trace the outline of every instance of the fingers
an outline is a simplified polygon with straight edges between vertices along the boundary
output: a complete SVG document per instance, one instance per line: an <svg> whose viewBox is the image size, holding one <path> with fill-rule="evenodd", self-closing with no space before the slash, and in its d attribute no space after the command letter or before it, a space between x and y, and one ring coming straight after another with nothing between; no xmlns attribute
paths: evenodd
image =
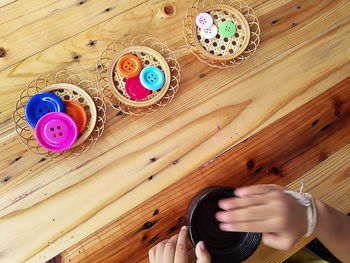
<svg viewBox="0 0 350 263"><path fill-rule="evenodd" d="M210 263L211 261L211 257L209 253L206 249L205 245L203 241L201 241L197 243L195 250L196 255L197 259L197 263Z"/></svg>
<svg viewBox="0 0 350 263"><path fill-rule="evenodd" d="M178 239L178 235L175 235L167 241L164 248L164 252L163 256L162 263L172 263L174 262L175 252L176 244Z"/></svg>
<svg viewBox="0 0 350 263"><path fill-rule="evenodd" d="M273 212L272 210L271 212L271 207L265 205L261 205L259 206L255 206L244 208L227 211L221 211L217 212L215 216L218 221L224 223L236 223L240 222L259 221L265 220L270 217Z"/></svg>
<svg viewBox="0 0 350 263"><path fill-rule="evenodd" d="M156 246L152 247L149 251L149 259L150 263L156 263Z"/></svg>
<svg viewBox="0 0 350 263"><path fill-rule="evenodd" d="M158 263L162 263L162 261L164 250L165 245L168 240L165 240L157 244L156 249L156 261L154 262Z"/></svg>
<svg viewBox="0 0 350 263"><path fill-rule="evenodd" d="M266 194L272 191L279 190L279 191L285 189L282 187L277 185L269 184L263 184L259 185L254 185L237 188L234 193L235 193L235 195L239 197L243 197L253 195L261 195Z"/></svg>
<svg viewBox="0 0 350 263"><path fill-rule="evenodd" d="M220 208L224 209L225 210L230 210L244 207L262 205L265 201L264 199L258 196L247 196L249 197L239 198L236 197L232 198L224 199L220 200L218 204Z"/></svg>
<svg viewBox="0 0 350 263"><path fill-rule="evenodd" d="M219 226L222 231L239 232L274 232L276 227L275 228L275 224L273 220L265 220L261 221L243 222L225 223L221 223Z"/></svg>
<svg viewBox="0 0 350 263"><path fill-rule="evenodd" d="M187 237L188 233L187 228L186 226L183 226L180 231L178 237L175 254L174 263L184 263L188 262L188 258L187 241Z"/></svg>
<svg viewBox="0 0 350 263"><path fill-rule="evenodd" d="M179 234L174 236L168 240L165 240L159 243L154 247L149 250L149 257L150 263L188 263L187 238L187 227L183 226L181 229Z"/></svg>

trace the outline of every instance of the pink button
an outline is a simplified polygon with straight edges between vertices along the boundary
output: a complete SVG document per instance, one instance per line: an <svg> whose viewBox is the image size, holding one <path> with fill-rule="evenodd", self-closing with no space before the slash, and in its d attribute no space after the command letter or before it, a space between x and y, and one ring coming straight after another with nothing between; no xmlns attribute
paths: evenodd
<svg viewBox="0 0 350 263"><path fill-rule="evenodd" d="M40 118L38 122L35 130L35 134L38 141L41 146L48 150L56 152L65 150L69 148L74 144L76 140L78 135L78 131L77 126L73 119L68 115L64 113L60 112L53 112L47 114Z"/></svg>
<svg viewBox="0 0 350 263"><path fill-rule="evenodd" d="M141 100L145 98L150 94L150 90L147 89L140 83L139 75L135 77L127 79L125 86L126 93L127 93L130 98L137 100Z"/></svg>
<svg viewBox="0 0 350 263"><path fill-rule="evenodd" d="M202 29L206 29L210 28L213 24L213 18L207 13L199 13L196 18L196 23L198 27Z"/></svg>

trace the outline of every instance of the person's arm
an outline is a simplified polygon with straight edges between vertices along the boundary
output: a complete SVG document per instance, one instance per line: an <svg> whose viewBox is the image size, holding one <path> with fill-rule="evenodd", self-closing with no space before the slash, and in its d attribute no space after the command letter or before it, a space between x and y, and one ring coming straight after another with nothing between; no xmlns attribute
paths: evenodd
<svg viewBox="0 0 350 263"><path fill-rule="evenodd" d="M318 217L318 221L315 229L314 234L339 260L343 262L350 262L350 218L344 214L336 210L319 200L315 200L316 204L317 211Z"/></svg>
<svg viewBox="0 0 350 263"><path fill-rule="evenodd" d="M226 211L217 212L216 217L220 224L221 230L226 231L259 232L263 233L262 239L265 244L274 248L288 250L292 248L297 242L307 231L307 216L306 207L302 206L298 201L288 194L284 193L285 188L275 185L255 185L236 189L235 194L238 197L221 200L219 202L219 206ZM317 209L318 219L314 233L320 240L336 257L344 262L350 262L350 218L318 200L315 200Z"/></svg>

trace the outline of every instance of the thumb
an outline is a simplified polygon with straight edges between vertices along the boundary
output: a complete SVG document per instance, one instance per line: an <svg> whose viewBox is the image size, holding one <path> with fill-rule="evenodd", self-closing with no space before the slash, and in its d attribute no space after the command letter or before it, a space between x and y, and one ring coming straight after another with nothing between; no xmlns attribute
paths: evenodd
<svg viewBox="0 0 350 263"><path fill-rule="evenodd" d="M206 249L205 245L203 241L201 241L197 243L195 251L197 259L197 263L210 263L211 261L211 257L209 253Z"/></svg>

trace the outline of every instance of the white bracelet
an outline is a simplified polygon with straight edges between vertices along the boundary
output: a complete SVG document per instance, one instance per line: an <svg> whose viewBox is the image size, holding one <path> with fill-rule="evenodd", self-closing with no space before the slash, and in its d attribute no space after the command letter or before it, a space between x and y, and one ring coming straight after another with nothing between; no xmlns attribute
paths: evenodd
<svg viewBox="0 0 350 263"><path fill-rule="evenodd" d="M316 226L317 220L317 212L315 203L313 198L311 194L303 192L304 185L304 181L300 182L302 183L299 193L291 190L290 190L283 191L296 199L300 204L306 207L307 207L307 215L308 227L307 231L305 235L307 237L311 235L314 231Z"/></svg>

